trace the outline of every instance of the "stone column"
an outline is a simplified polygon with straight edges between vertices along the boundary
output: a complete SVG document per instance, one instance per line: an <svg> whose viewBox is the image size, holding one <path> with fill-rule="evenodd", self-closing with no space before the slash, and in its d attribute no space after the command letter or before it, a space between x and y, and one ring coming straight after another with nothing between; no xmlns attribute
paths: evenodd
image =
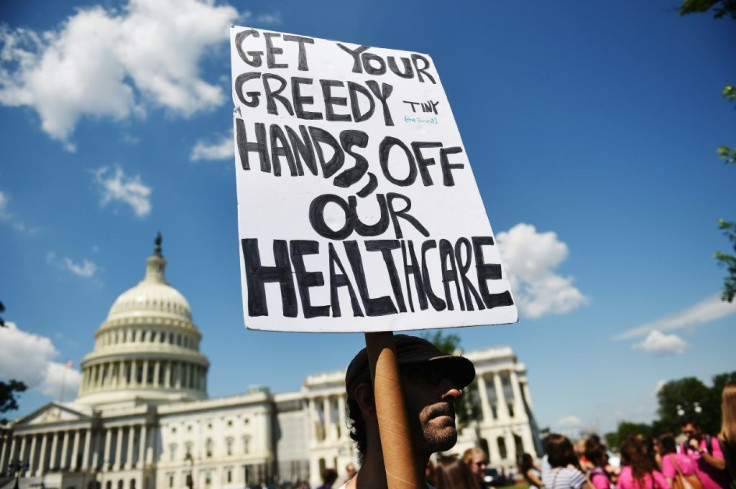
<svg viewBox="0 0 736 489"><path fill-rule="evenodd" d="M311 398L308 401L308 416L310 427L311 437L314 442L317 442L319 438L319 434L318 425L319 417L317 416L315 403L317 399ZM320 473L318 468L316 473Z"/></svg>
<svg viewBox="0 0 736 489"><path fill-rule="evenodd" d="M125 360L121 360L121 366L119 374L120 376L119 381L119 385L124 388L127 384L128 380L126 373L127 362Z"/></svg>
<svg viewBox="0 0 736 489"><path fill-rule="evenodd" d="M331 409L331 401L329 396L325 396L323 400L324 420L324 428L325 440L331 440L333 437Z"/></svg>
<svg viewBox="0 0 736 489"><path fill-rule="evenodd" d="M129 385L138 386L139 384L137 378L138 362L135 360L131 360L131 372L130 381Z"/></svg>
<svg viewBox="0 0 736 489"><path fill-rule="evenodd" d="M67 470L69 466L67 462L68 458L69 432L68 430L63 432L62 444L61 453L60 466L61 470Z"/></svg>
<svg viewBox="0 0 736 489"><path fill-rule="evenodd" d="M120 470L121 466L122 458L122 451L123 431L123 427L121 426L116 429L116 443L115 458L113 468L114 471Z"/></svg>
<svg viewBox="0 0 736 489"><path fill-rule="evenodd" d="M57 457L58 441L59 433L58 431L53 433L51 448L49 462L48 466L49 470L53 470L58 467L56 463Z"/></svg>
<svg viewBox="0 0 736 489"><path fill-rule="evenodd" d="M12 442L12 437L8 433L4 433L2 441L0 451L0 473L4 473L5 466L8 456L9 449L11 448Z"/></svg>
<svg viewBox="0 0 736 489"><path fill-rule="evenodd" d="M175 385L176 389L180 389L182 385L182 373L181 362L174 362L173 367L174 365L174 373Z"/></svg>
<svg viewBox="0 0 736 489"><path fill-rule="evenodd" d="M505 430L505 434L504 436L506 445L507 453L507 459L513 463L517 460L516 455L516 445L513 434L510 430Z"/></svg>
<svg viewBox="0 0 736 489"><path fill-rule="evenodd" d="M137 469L143 469L145 465L146 461L147 437L147 431L146 426L144 423L140 428L140 434L138 456L136 466Z"/></svg>
<svg viewBox="0 0 736 489"><path fill-rule="evenodd" d="M142 385L147 386L148 386L148 360L144 360L142 366L142 375L141 379L142 381Z"/></svg>
<svg viewBox="0 0 736 489"><path fill-rule="evenodd" d="M26 462L29 458L25 455L27 443L27 436L25 435L20 435L21 439L20 454L19 452L18 459Z"/></svg>
<svg viewBox="0 0 736 489"><path fill-rule="evenodd" d="M498 419L501 424L507 424L510 420L504 392L503 387L500 376L500 372L494 372L494 385L496 393L497 405L497 409Z"/></svg>
<svg viewBox="0 0 736 489"><path fill-rule="evenodd" d="M35 457L37 438L36 434L31 434L31 442L30 453L28 459L29 463L28 468L27 477L34 475Z"/></svg>
<svg viewBox="0 0 736 489"><path fill-rule="evenodd" d="M171 388L172 386L172 373L173 365L171 361L167 361L165 364L165 387L167 388Z"/></svg>
<svg viewBox="0 0 736 489"><path fill-rule="evenodd" d="M125 462L125 469L132 469L133 457L135 428L134 424L128 427L128 443L127 454ZM122 433L122 427L121 430Z"/></svg>
<svg viewBox="0 0 736 489"><path fill-rule="evenodd" d="M536 446L534 442L529 424L526 424L521 427L521 435L523 450L531 455L536 458L537 454Z"/></svg>
<svg viewBox="0 0 736 489"><path fill-rule="evenodd" d="M492 430L488 440L488 447L489 451L488 456L489 457L488 462L488 467L496 467L501 459L500 454L497 438L498 438L498 431Z"/></svg>
<svg viewBox="0 0 736 489"><path fill-rule="evenodd" d="M157 360L154 364L153 383L154 387L158 388L160 386L159 382L160 372L161 362Z"/></svg>
<svg viewBox="0 0 736 489"><path fill-rule="evenodd" d="M110 458L111 438L111 434L112 428L105 428L105 440L103 460L103 471L106 472L110 470Z"/></svg>
<svg viewBox="0 0 736 489"><path fill-rule="evenodd" d="M512 369L510 372L510 382L512 387L512 391L514 396L514 417L517 419L522 420L526 419L526 415L523 404L518 378L516 371Z"/></svg>
<svg viewBox="0 0 736 489"><path fill-rule="evenodd" d="M81 430L77 428L74 433L73 445L72 452L72 457L71 468L74 470L79 468L77 465L79 445L79 441Z"/></svg>
<svg viewBox="0 0 736 489"><path fill-rule="evenodd" d="M338 396L338 421L339 425L340 439L348 439L347 433L348 433L346 425L345 412L345 398L342 396Z"/></svg>
<svg viewBox="0 0 736 489"><path fill-rule="evenodd" d="M88 470L91 468L90 463L90 451L92 435L92 431L90 427L90 429L85 430L85 438L84 443L82 463L82 467L84 470Z"/></svg>
<svg viewBox="0 0 736 489"><path fill-rule="evenodd" d="M488 394L486 386L485 377L483 374L477 375L477 381L479 398L482 410L483 418L483 423L492 423L494 422L489 402Z"/></svg>
<svg viewBox="0 0 736 489"><path fill-rule="evenodd" d="M36 472L37 475L42 475L45 473L47 453L47 444L48 434L44 432L41 436L41 446L40 450L38 468Z"/></svg>

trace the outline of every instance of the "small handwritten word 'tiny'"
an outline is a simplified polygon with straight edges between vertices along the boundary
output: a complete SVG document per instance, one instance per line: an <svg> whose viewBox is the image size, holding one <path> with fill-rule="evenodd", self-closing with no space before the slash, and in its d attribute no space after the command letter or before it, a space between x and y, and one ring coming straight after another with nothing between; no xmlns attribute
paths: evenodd
<svg viewBox="0 0 736 489"><path fill-rule="evenodd" d="M404 100L403 102L410 105L413 113L418 112L417 107L419 107L419 110L424 113L431 113L438 114L437 107L439 105L439 101L435 102L435 101L430 100L426 102L418 102L408 101Z"/></svg>
<svg viewBox="0 0 736 489"><path fill-rule="evenodd" d="M406 123L427 124L438 124L438 117L430 117L426 118L420 117L413 117L408 115L403 117Z"/></svg>

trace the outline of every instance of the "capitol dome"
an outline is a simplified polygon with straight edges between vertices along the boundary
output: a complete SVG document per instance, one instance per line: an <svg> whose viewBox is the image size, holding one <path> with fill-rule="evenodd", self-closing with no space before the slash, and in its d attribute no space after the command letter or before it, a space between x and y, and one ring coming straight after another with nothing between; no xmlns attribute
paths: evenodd
<svg viewBox="0 0 736 489"><path fill-rule="evenodd" d="M190 305L184 296L165 280L164 272L166 263L161 251L161 235L156 238L154 254L147 259L145 276L138 284L121 294L112 305L106 319L95 332L95 348L81 363L83 376L76 402L97 407L120 407L150 403L161 403L206 399L206 377L210 361L198 351L202 336L192 320Z"/></svg>

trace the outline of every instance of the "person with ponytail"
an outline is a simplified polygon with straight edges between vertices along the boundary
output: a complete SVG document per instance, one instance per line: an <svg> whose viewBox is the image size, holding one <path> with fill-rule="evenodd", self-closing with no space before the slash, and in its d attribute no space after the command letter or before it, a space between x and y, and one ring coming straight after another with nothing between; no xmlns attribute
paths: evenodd
<svg viewBox="0 0 736 489"><path fill-rule="evenodd" d="M662 473L655 469L647 453L645 444L635 435L629 435L622 443L620 447L621 455L621 460L623 467L617 481L617 489L672 489Z"/></svg>

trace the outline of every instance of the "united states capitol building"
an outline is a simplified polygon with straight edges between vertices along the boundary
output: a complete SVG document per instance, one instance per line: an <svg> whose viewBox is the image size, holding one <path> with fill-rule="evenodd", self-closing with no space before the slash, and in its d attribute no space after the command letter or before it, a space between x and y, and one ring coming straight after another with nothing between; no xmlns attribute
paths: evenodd
<svg viewBox="0 0 736 489"><path fill-rule="evenodd" d="M16 472L20 473L20 488L61 489L240 489L256 485L306 480L316 488L322 468L335 467L343 480L345 465L358 459L346 428L344 370L311 374L296 391L272 394L267 387L254 387L240 396L207 398L208 358L198 350L202 336L192 319L190 307L184 296L164 280L165 261L158 240L154 254L147 259L144 280L120 295L95 333L95 347L81 362L82 379L77 398L72 402L53 402L0 428L0 487L12 487ZM476 365L478 389L474 398L479 416L463 428L453 452L460 453L471 446L481 446L490 454L490 465L512 467L519 452L538 453L539 441L525 369L509 347L496 347L464 353Z"/></svg>

